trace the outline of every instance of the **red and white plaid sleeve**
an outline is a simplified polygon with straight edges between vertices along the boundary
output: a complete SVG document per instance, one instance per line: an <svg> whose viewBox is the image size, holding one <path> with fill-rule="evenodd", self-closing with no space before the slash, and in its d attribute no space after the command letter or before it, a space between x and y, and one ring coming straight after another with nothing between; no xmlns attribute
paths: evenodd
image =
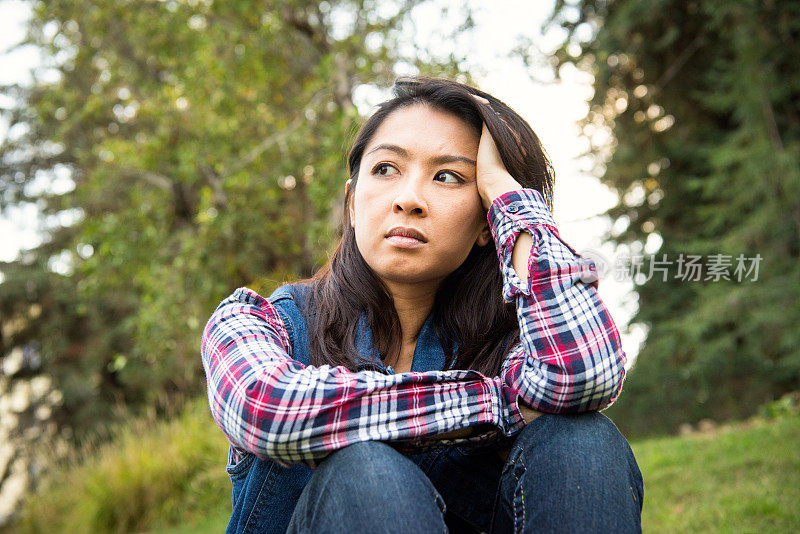
<svg viewBox="0 0 800 534"><path fill-rule="evenodd" d="M514 393L536 410L553 413L571 413L601 409L611 404L619 395L624 377L626 359L616 325L597 294L598 280L595 263L579 255L560 238L555 222L540 193L532 188L505 193L493 201L487 215L497 248L504 280L503 296L506 301L515 301L520 325L520 343L511 352L504 362L501 375ZM529 277L524 285L514 270L511 258L518 237L522 231L530 233L534 242L528 261Z"/></svg>
<svg viewBox="0 0 800 534"><path fill-rule="evenodd" d="M270 302L248 288L239 288L219 305L205 327L201 345L201 354L207 377L207 392L213 417L234 448L275 460L284 465L300 462L313 467L330 452L356 442L372 440L404 442L399 446L417 448L486 442L507 432L500 378L488 378L475 371L458 370L388 374L368 370L353 372L344 367L306 366L292 359L290 343L282 320ZM432 441L429 437L465 427L474 427L475 435L469 438Z"/></svg>

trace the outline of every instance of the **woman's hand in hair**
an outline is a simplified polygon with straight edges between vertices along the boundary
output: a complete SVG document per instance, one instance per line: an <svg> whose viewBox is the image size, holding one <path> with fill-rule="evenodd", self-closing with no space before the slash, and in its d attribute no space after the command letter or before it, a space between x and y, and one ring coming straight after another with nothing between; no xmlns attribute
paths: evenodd
<svg viewBox="0 0 800 534"><path fill-rule="evenodd" d="M504 165L494 140L484 122L478 150L476 170L478 191L481 197L484 209L488 209L493 201L498 197L507 192L522 189L521 185L510 175Z"/></svg>

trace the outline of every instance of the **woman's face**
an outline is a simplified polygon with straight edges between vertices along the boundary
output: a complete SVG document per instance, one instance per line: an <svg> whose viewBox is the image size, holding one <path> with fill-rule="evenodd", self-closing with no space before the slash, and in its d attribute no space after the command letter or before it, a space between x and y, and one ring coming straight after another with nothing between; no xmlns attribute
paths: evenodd
<svg viewBox="0 0 800 534"><path fill-rule="evenodd" d="M358 248L367 263L385 283L439 283L465 260L474 244L486 245L491 238L477 188L475 163L480 136L472 127L454 115L436 110L424 104L417 104L396 110L384 120L366 147L360 164L357 183L349 208Z"/></svg>

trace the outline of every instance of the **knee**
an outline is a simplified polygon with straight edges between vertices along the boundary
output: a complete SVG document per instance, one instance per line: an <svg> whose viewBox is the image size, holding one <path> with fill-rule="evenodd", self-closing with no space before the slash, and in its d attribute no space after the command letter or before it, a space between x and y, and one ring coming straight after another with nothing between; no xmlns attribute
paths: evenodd
<svg viewBox="0 0 800 534"><path fill-rule="evenodd" d="M428 493L435 494L431 483L418 467L409 459L385 443L372 441L354 443L337 451L323 461L319 466L314 476L325 487L325 491L338 494L341 499L361 503L374 501L385 505L390 494L393 502L398 503L405 497L411 500Z"/></svg>
<svg viewBox="0 0 800 534"><path fill-rule="evenodd" d="M513 455L517 462L523 462L531 466L548 465L553 471L563 473L569 472L581 473L581 478L594 477L629 479L634 486L641 487L641 474L629 444L610 419L596 411L584 414L566 415L545 414L539 417L524 428L516 438L509 460Z"/></svg>
<svg viewBox="0 0 800 534"><path fill-rule="evenodd" d="M623 454L629 450L629 445L610 419L596 411L582 414L566 415L544 414L526 426L515 439L514 448L538 455L545 454L552 459L561 456L573 457L579 455L590 457Z"/></svg>
<svg viewBox="0 0 800 534"><path fill-rule="evenodd" d="M642 478L629 444L607 417L597 412L575 415L559 415L545 414L528 424L516 437L501 477L501 489L509 516L516 521L544 525L553 525L553 530L574 531L640 531L639 525L643 494ZM533 499L525 498L529 495L536 495Z"/></svg>
<svg viewBox="0 0 800 534"><path fill-rule="evenodd" d="M358 480L360 484L370 484L390 475L406 466L406 462L411 463L408 459L388 445L382 442L372 441L365 441L349 445L331 454L317 467L317 475L324 475L329 474L340 480Z"/></svg>
<svg viewBox="0 0 800 534"><path fill-rule="evenodd" d="M444 502L428 478L412 461L383 442L361 442L345 447L332 454L319 465L300 497L290 524L289 532L405 532L432 529L440 531L444 529L443 514L445 510Z"/></svg>

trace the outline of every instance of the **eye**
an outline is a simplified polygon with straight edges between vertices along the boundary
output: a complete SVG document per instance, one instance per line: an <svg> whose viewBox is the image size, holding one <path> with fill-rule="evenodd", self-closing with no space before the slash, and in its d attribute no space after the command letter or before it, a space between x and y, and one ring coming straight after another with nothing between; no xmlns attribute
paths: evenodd
<svg viewBox="0 0 800 534"><path fill-rule="evenodd" d="M382 176L389 176L395 174L399 174L398 169L392 165L387 163L379 163L371 170L372 174Z"/></svg>
<svg viewBox="0 0 800 534"><path fill-rule="evenodd" d="M439 171L435 176L435 181L439 181L445 183L463 183L466 181L455 173L451 171Z"/></svg>

